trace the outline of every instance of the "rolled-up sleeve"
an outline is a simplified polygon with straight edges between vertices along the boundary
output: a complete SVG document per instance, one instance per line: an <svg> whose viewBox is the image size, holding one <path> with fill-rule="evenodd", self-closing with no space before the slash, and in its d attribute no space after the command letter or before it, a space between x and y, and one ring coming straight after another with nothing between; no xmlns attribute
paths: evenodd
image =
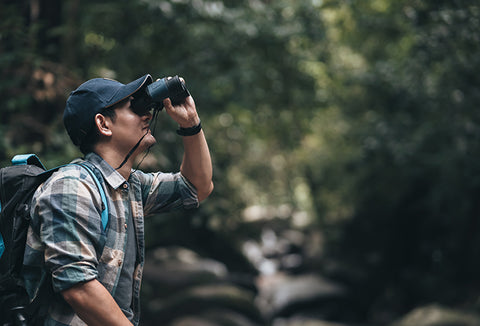
<svg viewBox="0 0 480 326"><path fill-rule="evenodd" d="M199 203L196 188L180 173L164 173L160 172L154 173L145 173L138 171L135 174L142 185L142 192L144 207L144 215L146 216L181 208L190 209L198 207Z"/></svg>
<svg viewBox="0 0 480 326"><path fill-rule="evenodd" d="M52 275L52 282L54 291L59 292L67 289L81 282L85 282L97 278L98 253L101 248L102 239L101 214L101 203L96 186L92 180L88 180L87 175L78 168L73 167L65 172L59 177L52 177L43 187L33 203L33 218L41 220L39 234L40 238L45 248L45 265Z"/></svg>

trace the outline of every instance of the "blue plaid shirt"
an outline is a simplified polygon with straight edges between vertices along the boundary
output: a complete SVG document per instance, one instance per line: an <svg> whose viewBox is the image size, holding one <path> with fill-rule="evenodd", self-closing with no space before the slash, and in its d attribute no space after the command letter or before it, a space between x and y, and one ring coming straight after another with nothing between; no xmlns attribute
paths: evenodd
<svg viewBox="0 0 480 326"><path fill-rule="evenodd" d="M134 325L139 323L139 296L144 260L144 217L179 208L194 208L199 205L196 190L181 174L133 172L127 181L98 155L90 152L86 157L87 164L94 166L97 173L101 174L105 191L108 198L109 220L105 232L101 223L102 201L99 191L91 175L82 167L75 164L68 165L57 172L38 189L33 198L31 215L32 219L28 234L27 243L24 260L24 277L27 290L32 300L37 296L40 286L47 277L51 277L54 293L46 325L85 325L58 293L79 283L98 279L113 296L115 292L124 260L124 250L126 242L126 218L133 218L137 242L137 259L134 275L133 297Z"/></svg>

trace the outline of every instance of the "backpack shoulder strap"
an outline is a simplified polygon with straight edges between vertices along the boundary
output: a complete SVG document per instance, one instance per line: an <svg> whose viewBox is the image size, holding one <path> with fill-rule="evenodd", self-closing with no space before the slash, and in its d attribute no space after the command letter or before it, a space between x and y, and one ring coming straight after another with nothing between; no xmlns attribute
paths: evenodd
<svg viewBox="0 0 480 326"><path fill-rule="evenodd" d="M99 191L101 197L102 203L101 224L102 222L103 231L107 230L106 229L108 224L109 216L108 204L106 196L105 191L99 179L95 173L94 172L93 168L88 165L87 163L83 162L76 162L74 163L66 164L55 168L51 170L58 170L59 168L73 164L83 167L90 174L94 181Z"/></svg>
<svg viewBox="0 0 480 326"><path fill-rule="evenodd" d="M89 167L87 163L74 163L86 169L92 177L95 182L100 193L103 205L102 204L102 209L101 220L103 229L105 232L108 222L109 213L106 195L103 187L101 183L91 167ZM41 162L37 155L33 154L20 154L14 156L11 161L13 165L34 165L46 170L44 166ZM54 168L47 171L44 173L52 173L56 171L60 168L70 164L66 164ZM1 249L1 244L4 242L0 240L0 251ZM1 203L0 205L0 213L1 211Z"/></svg>
<svg viewBox="0 0 480 326"><path fill-rule="evenodd" d="M103 229L105 232L108 223L109 213L108 209L108 205L106 195L103 186L91 167L90 167L85 163L73 163L85 168L90 175L91 175L97 186L99 190L103 205L102 204L103 211L102 209L101 220Z"/></svg>

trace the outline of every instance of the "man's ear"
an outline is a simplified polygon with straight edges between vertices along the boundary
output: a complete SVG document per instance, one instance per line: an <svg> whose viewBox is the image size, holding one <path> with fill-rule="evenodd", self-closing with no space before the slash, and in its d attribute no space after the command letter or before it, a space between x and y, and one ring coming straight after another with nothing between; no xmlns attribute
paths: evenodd
<svg viewBox="0 0 480 326"><path fill-rule="evenodd" d="M95 115L95 123L100 135L106 136L108 137L112 135L111 124L111 119L106 117L99 113Z"/></svg>

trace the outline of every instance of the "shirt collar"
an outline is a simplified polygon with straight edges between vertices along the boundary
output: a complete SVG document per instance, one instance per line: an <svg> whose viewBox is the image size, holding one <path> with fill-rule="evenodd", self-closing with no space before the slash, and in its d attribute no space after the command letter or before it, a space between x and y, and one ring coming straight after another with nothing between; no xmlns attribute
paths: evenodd
<svg viewBox="0 0 480 326"><path fill-rule="evenodd" d="M85 160L93 164L101 173L106 183L108 183L112 188L116 189L123 185L126 181L122 175L110 165L99 155L93 152L92 152L85 155Z"/></svg>

